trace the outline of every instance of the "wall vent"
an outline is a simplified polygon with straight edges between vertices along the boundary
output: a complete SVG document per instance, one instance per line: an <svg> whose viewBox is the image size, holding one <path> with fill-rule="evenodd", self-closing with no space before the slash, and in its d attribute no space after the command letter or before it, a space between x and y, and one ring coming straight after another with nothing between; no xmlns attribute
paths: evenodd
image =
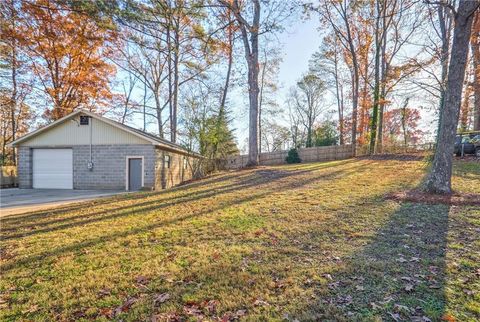
<svg viewBox="0 0 480 322"><path fill-rule="evenodd" d="M89 116L80 116L80 125L89 125Z"/></svg>

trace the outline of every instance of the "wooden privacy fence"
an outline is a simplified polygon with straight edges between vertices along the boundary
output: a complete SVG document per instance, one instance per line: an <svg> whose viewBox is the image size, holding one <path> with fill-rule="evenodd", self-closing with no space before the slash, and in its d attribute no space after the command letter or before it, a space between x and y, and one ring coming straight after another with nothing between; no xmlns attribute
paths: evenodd
<svg viewBox="0 0 480 322"><path fill-rule="evenodd" d="M298 151L300 158L303 162L310 162L329 161L346 159L354 157L352 149L352 145L341 145L339 146L329 146L305 148L299 148ZM423 144L409 145L405 147L404 145L387 145L382 147L382 152L377 154L390 154L419 153L427 151L433 151L434 147L434 143L427 143ZM270 152L260 154L260 165L280 165L286 163L285 159L288 153L288 150L283 150L281 151ZM245 167L248 161L248 155L236 155L228 158L222 162L220 168L231 169L236 169ZM356 147L356 156L364 156L369 154L368 146L364 145Z"/></svg>
<svg viewBox="0 0 480 322"><path fill-rule="evenodd" d="M377 154L394 154L415 153L429 151L433 151L436 143L423 143L421 144L410 144L406 146L404 145L388 145L382 146L381 152L377 152ZM364 156L369 154L369 145L362 145L357 147L356 156Z"/></svg>
<svg viewBox="0 0 480 322"><path fill-rule="evenodd" d="M17 176L17 170L15 166L3 166L1 167L0 178L0 184L1 188L4 188L15 187L18 185Z"/></svg>
<svg viewBox="0 0 480 322"><path fill-rule="evenodd" d="M327 161L347 159L353 157L352 145L343 145L341 146L328 146L305 148L299 148L298 151L300 158L303 162L310 162ZM286 163L285 159L288 154L288 150L284 150L275 152L261 153L259 159L260 165L278 165ZM248 161L248 155L238 155L227 158L225 165L225 169L236 169L245 167Z"/></svg>

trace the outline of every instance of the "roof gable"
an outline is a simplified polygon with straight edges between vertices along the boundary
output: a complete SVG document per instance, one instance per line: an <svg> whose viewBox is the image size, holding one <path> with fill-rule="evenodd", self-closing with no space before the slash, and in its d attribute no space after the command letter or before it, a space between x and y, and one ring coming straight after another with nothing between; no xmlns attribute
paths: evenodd
<svg viewBox="0 0 480 322"><path fill-rule="evenodd" d="M116 144L151 144L168 150L198 157L202 157L201 155L187 150L177 144L168 141L153 135L87 111L79 109L70 114L48 125L30 133L9 144L12 146L60 146L81 145L90 144L90 131L92 131L92 144L96 145L103 144L115 145ZM80 125L79 119L81 115L91 116L92 126Z"/></svg>

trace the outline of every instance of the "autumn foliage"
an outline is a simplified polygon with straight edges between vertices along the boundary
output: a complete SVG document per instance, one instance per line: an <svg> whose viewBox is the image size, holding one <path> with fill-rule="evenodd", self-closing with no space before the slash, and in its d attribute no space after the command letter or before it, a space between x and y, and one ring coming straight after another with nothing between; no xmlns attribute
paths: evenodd
<svg viewBox="0 0 480 322"><path fill-rule="evenodd" d="M38 0L36 1L23 2L21 22L18 34L21 43L31 59L31 69L37 78L40 86L46 95L51 104L45 108L44 117L50 121L58 119L78 108L93 110L103 109L112 97L110 82L115 73L115 67L107 60L114 55L109 45L116 41L116 33L100 25L84 15L77 13L49 0Z"/></svg>

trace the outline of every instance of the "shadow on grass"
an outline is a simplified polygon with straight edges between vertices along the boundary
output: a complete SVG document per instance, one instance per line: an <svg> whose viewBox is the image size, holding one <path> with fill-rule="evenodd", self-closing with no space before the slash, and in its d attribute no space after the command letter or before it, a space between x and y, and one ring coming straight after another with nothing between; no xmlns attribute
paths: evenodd
<svg viewBox="0 0 480 322"><path fill-rule="evenodd" d="M449 207L445 205L434 205L405 203L389 218L387 223L378 231L376 235L361 251L354 253L348 258L341 260L338 265L339 269L331 273L332 282L318 292L317 300L306 308L299 308L295 316L302 321L335 320L352 320L417 321L440 320L445 310L445 263Z"/></svg>
<svg viewBox="0 0 480 322"><path fill-rule="evenodd" d="M233 192L238 190L261 186L263 184L269 184L275 181L292 176L300 176L318 170L318 168L309 168L304 170L285 171L269 170L259 170L242 177L236 182L213 188L189 192L173 198L157 199L99 211L83 213L79 215L33 223L21 224L10 224L6 221L1 235L3 240L16 239L41 233L45 233L106 220L121 218L138 212L139 213L162 209L184 203L196 201ZM367 166L366 164L362 164L314 177L304 182L312 182L324 178L341 174L349 170L356 169ZM71 211L69 207L61 213L67 213ZM226 182L231 178L227 175ZM17 230L27 230L18 233ZM152 195L141 195L147 197ZM48 225L56 225L51 227Z"/></svg>
<svg viewBox="0 0 480 322"><path fill-rule="evenodd" d="M93 200L88 202L90 206L106 206L126 200L135 200L142 199L149 196L156 195L162 195L172 193L178 191L185 190L212 184L224 182L233 178L238 177L238 174L231 174L225 175L215 174L204 178L204 179L183 184L169 189L152 192L139 192L119 195ZM85 202L83 202L47 210L26 212L21 214L14 214L5 216L1 219L4 224L10 224L32 222L47 215L51 217L58 214L62 215L68 212L72 212L86 208L85 207Z"/></svg>
<svg viewBox="0 0 480 322"><path fill-rule="evenodd" d="M162 203L155 200L148 202L121 207L121 212L111 214L115 209L89 214L92 218L64 224L57 226L37 229L19 234L9 234L2 237L3 240L14 239L41 233L45 233L75 227L80 227L84 225L107 220L117 219L131 215L144 215L148 212L187 202L191 202L236 191L237 189L257 188L250 196L241 198L232 198L222 203L217 202L207 209L204 208L200 211L152 222L146 225L126 229L119 232L107 234L53 249L47 250L38 254L10 261L0 267L5 272L19 265L26 265L46 260L52 256L57 256L65 253L81 251L82 249L133 235L150 231L158 228L205 215L233 206L265 197L276 191L295 189L315 182L319 180L339 178L353 171L358 172L369 171L368 163L362 163L335 171L320 174L316 176L309 175L308 179L297 181L283 185L280 181L274 186L262 188L261 183L267 183L294 175L308 174L317 169L279 172L276 176L268 175L266 180L264 175L258 175L254 172L244 180L232 185L225 189L218 189L211 192L209 188L202 193L196 192L194 197L174 199L167 203Z"/></svg>

